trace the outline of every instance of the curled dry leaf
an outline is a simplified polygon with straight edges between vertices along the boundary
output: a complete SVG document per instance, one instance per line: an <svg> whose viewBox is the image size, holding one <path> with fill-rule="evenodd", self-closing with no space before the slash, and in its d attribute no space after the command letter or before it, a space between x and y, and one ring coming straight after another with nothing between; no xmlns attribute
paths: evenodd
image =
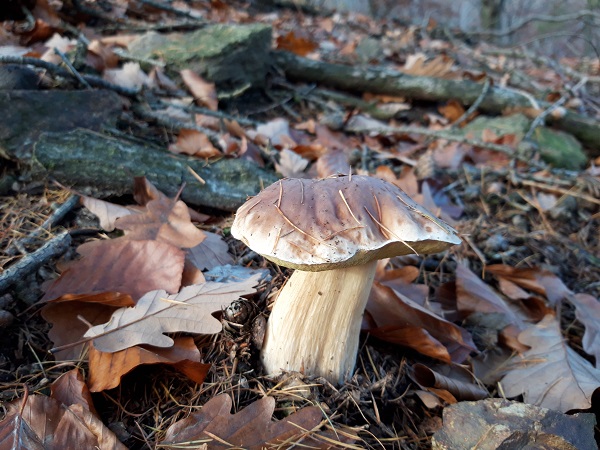
<svg viewBox="0 0 600 450"><path fill-rule="evenodd" d="M209 270L217 266L223 266L234 262L232 257L229 253L229 247L222 237L217 234L209 232L204 232L205 238L201 243L194 247L189 249L187 253L187 258L198 270Z"/></svg>
<svg viewBox="0 0 600 450"><path fill-rule="evenodd" d="M451 371L446 375L441 374L422 364L415 364L412 368L412 377L421 386L428 388L444 389L451 393L457 400L477 400L485 398L489 396L489 392L473 382L472 377L461 374L460 378L456 378L456 371Z"/></svg>
<svg viewBox="0 0 600 450"><path fill-rule="evenodd" d="M368 332L381 339L408 346L419 352L446 362L454 361L463 362L469 354L476 349L468 332L460 327L443 319L402 294L379 282L374 282L366 309L375 324Z"/></svg>
<svg viewBox="0 0 600 450"><path fill-rule="evenodd" d="M280 153L279 163L275 163L276 170L286 178L302 178L309 162L301 156L291 150L283 149Z"/></svg>
<svg viewBox="0 0 600 450"><path fill-rule="evenodd" d="M516 268L501 264L491 265L486 267L486 271L497 277L506 279L514 283L523 288L542 295L545 295L549 302L553 306L563 299L569 296L571 292L557 276L548 270L537 268Z"/></svg>
<svg viewBox="0 0 600 450"><path fill-rule="evenodd" d="M191 70L185 69L180 72L183 81L200 106L205 106L211 110L216 111L218 108L218 100L215 85L216 84L208 82Z"/></svg>
<svg viewBox="0 0 600 450"><path fill-rule="evenodd" d="M68 372L60 376L51 386L51 397L57 400L66 406L78 404L82 405L94 414L97 415L90 392L79 369L73 369Z"/></svg>
<svg viewBox="0 0 600 450"><path fill-rule="evenodd" d="M112 353L137 345L146 344L158 347L171 347L174 343L173 339L162 333L183 332L205 334L213 334L221 331L221 323L210 314L218 311L240 297L255 292L254 286L259 282L260 273L243 281L226 283L207 282L203 284L184 287L178 294L169 295L164 290L152 291L143 296L133 308L122 308L114 312L108 323L90 328L84 336L93 339L96 350Z"/></svg>
<svg viewBox="0 0 600 450"><path fill-rule="evenodd" d="M585 326L585 330L582 342L584 350L595 357L596 361L596 367L600 366L600 303L597 298L587 294L576 294L568 297L570 302L575 306L575 311L577 319Z"/></svg>
<svg viewBox="0 0 600 450"><path fill-rule="evenodd" d="M82 196L80 201L88 210L98 217L102 229L106 231L113 231L115 228L115 223L118 218L128 215L136 213L133 209L101 200L86 196Z"/></svg>
<svg viewBox="0 0 600 450"><path fill-rule="evenodd" d="M318 407L306 407L277 422L271 420L276 401L271 397L265 397L254 402L236 414L230 414L232 400L226 393L213 398L203 406L201 410L170 426L167 430L164 440L160 443L160 447L174 450L180 448L184 445L206 443L211 450L239 447L249 450L257 450L283 448L297 442L302 447L321 449L335 448L334 439L320 440L318 434L311 431L321 423L322 413Z"/></svg>
<svg viewBox="0 0 600 450"><path fill-rule="evenodd" d="M592 395L600 385L600 370L596 369L586 360L568 346L564 340L561 332L560 325L554 316L548 315L540 323L530 326L519 335L519 341L531 348L522 355L513 357L506 373L501 382L505 393L507 397L514 397L523 394L525 402L539 406L564 412L576 409L587 409L591 407Z"/></svg>
<svg viewBox="0 0 600 450"><path fill-rule="evenodd" d="M174 340L174 347L167 348L143 347L137 346L113 353L107 353L99 351L90 344L89 355L89 375L88 384L91 392L98 392L113 388L119 385L122 377L139 365L154 364L167 364L179 371L198 384L202 384L211 365L200 363L201 355L192 337L179 337Z"/></svg>

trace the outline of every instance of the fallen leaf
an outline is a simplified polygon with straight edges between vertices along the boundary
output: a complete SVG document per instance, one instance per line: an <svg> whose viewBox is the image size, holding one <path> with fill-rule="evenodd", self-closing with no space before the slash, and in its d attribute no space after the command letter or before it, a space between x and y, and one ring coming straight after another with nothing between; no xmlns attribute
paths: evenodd
<svg viewBox="0 0 600 450"><path fill-rule="evenodd" d="M83 404L75 404L67 406L52 398L41 395L30 395L21 400L17 400L5 405L7 412L4 418L0 423L0 448L11 449L32 449L59 450L72 448L108 450L126 450L125 446L119 442L114 433L105 426L100 419L93 414Z"/></svg>
<svg viewBox="0 0 600 450"><path fill-rule="evenodd" d="M183 201L162 196L148 202L146 206L146 211L139 214L126 216L116 220L116 227L125 231L125 238L129 240L153 240L165 242L179 248L191 248L201 243L205 237L204 233L192 223L188 207Z"/></svg>
<svg viewBox="0 0 600 450"><path fill-rule="evenodd" d="M318 44L312 40L306 37L298 35L293 30L285 35L277 37L276 41L277 49L282 50L286 50L301 56L305 56L318 48Z"/></svg>
<svg viewBox="0 0 600 450"><path fill-rule="evenodd" d="M209 232L204 232L205 238L201 243L194 247L189 249L187 253L187 258L198 270L209 270L217 266L221 266L234 263L233 258L229 253L229 247L222 237L217 234Z"/></svg>
<svg viewBox="0 0 600 450"><path fill-rule="evenodd" d="M317 174L319 178L325 178L332 175L349 173L351 169L347 154L342 150L332 150L319 157L316 162Z"/></svg>
<svg viewBox="0 0 600 450"><path fill-rule="evenodd" d="M561 332L560 325L554 316L548 315L539 323L526 328L519 336L519 341L532 348L521 355L513 357L501 382L506 396L515 397L522 394L525 402L534 405L565 412L577 409L589 409L592 404L592 396L600 384L600 370L596 369L566 344Z"/></svg>
<svg viewBox="0 0 600 450"><path fill-rule="evenodd" d="M91 344L89 350L89 371L88 384L91 392L98 392L113 388L119 385L122 377L139 365L156 364L166 364L173 367L198 384L202 384L211 365L200 363L201 355L192 337L176 337L173 347L167 348L144 347L136 346L113 353L100 352Z"/></svg>
<svg viewBox="0 0 600 450"><path fill-rule="evenodd" d="M596 360L596 367L600 366L600 303L597 298L587 294L576 294L568 297L569 301L575 306L575 310L576 318L585 326L585 330L582 341L583 349L589 354L594 356Z"/></svg>
<svg viewBox="0 0 600 450"><path fill-rule="evenodd" d="M101 228L106 231L114 231L116 219L138 212L130 208L105 201L86 196L81 196L80 202L91 212L99 218Z"/></svg>
<svg viewBox="0 0 600 450"><path fill-rule="evenodd" d="M174 340L163 333L186 332L204 334L213 334L221 331L221 323L210 314L220 310L241 296L250 294L255 292L254 286L258 283L260 275L255 275L243 281L226 283L207 282L203 284L184 287L178 294L169 295L163 290L152 291L143 296L133 308L122 308L114 312L108 323L90 328L83 336L93 339L95 348L101 351L112 353L137 345L145 344L160 347L172 347Z"/></svg>
<svg viewBox="0 0 600 450"><path fill-rule="evenodd" d="M211 158L223 156L223 153L213 145L207 135L199 131L192 129L180 129L176 142L169 145L169 151L178 154L184 154L200 158Z"/></svg>
<svg viewBox="0 0 600 450"><path fill-rule="evenodd" d="M119 69L113 69L105 70L103 76L104 79L112 83L128 89L140 89L143 87L153 87L153 81L140 67L139 63L133 62L127 62Z"/></svg>
<svg viewBox="0 0 600 450"><path fill-rule="evenodd" d="M445 374L439 373L424 365L419 363L412 366L412 377L421 387L430 388L443 389L449 392L458 400L477 400L485 398L489 396L488 391L475 383L472 376L452 366L446 366ZM445 370L441 366L440 370Z"/></svg>
<svg viewBox="0 0 600 450"><path fill-rule="evenodd" d="M335 447L331 442L318 441L317 433L309 433L321 423L322 413L318 407L305 407L277 422L270 420L276 405L273 397L265 397L252 403L236 414L230 414L232 400L226 393L213 398L203 406L201 410L193 413L186 418L175 423L168 428L164 440L160 442L161 448L176 449L191 442L197 443L204 442L208 444L210 449L227 449L233 447L242 447L248 450L272 449L286 447L296 442L303 447L322 449Z"/></svg>
<svg viewBox="0 0 600 450"><path fill-rule="evenodd" d="M415 76L425 76L443 78L451 74L454 62L450 57L440 54L431 59L428 60L426 55L422 53L412 54L407 56L405 64L400 70L407 74Z"/></svg>
<svg viewBox="0 0 600 450"><path fill-rule="evenodd" d="M95 415L97 415L90 392L79 369L73 369L63 374L51 384L51 397L68 407L68 406L80 404Z"/></svg>
<svg viewBox="0 0 600 450"><path fill-rule="evenodd" d="M182 250L169 244L151 240L127 240L119 238L105 241L93 241L80 245L77 250L83 257L79 260L72 262L59 278L48 287L42 301L46 301L70 295L69 299L74 299L73 295L112 292L130 295L134 300L150 290L162 288L169 292L177 292L180 287L185 255Z"/></svg>
<svg viewBox="0 0 600 450"><path fill-rule="evenodd" d="M54 356L57 361L66 360L79 360L82 355L84 347L84 342L75 344L82 340L84 334L89 328L89 324L94 325L98 325L104 323L109 320L112 314L117 308L104 305L100 303L91 303L83 301L75 301L71 302L51 302L43 307L41 312L42 318L53 325L48 334L50 339L59 350L53 352Z"/></svg>
<svg viewBox="0 0 600 450"><path fill-rule="evenodd" d="M377 337L384 339L390 338L397 339L404 337L406 344L417 351L442 360L446 362L462 362L476 348L468 332L460 327L440 317L398 292L378 282L374 282L366 309L375 324L374 330L368 330ZM405 339L410 334L399 331L407 328L413 332L415 328L422 328L426 333L421 332L415 340ZM443 344L447 351L442 353L436 342ZM394 330L398 330L399 335L390 333ZM429 334L434 340L426 339Z"/></svg>
<svg viewBox="0 0 600 450"><path fill-rule="evenodd" d="M279 163L275 163L276 170L282 175L287 178L302 178L309 161L299 155L291 150L283 149L280 153Z"/></svg>
<svg viewBox="0 0 600 450"><path fill-rule="evenodd" d="M500 278L503 278L513 282L523 288L545 296L553 307L564 298L569 296L571 292L555 274L546 269L534 268L516 268L501 264L486 266L486 271Z"/></svg>
<svg viewBox="0 0 600 450"><path fill-rule="evenodd" d="M200 106L205 106L214 111L218 110L218 100L215 85L216 84L208 82L191 70L185 69L180 72L182 80L196 100Z"/></svg>

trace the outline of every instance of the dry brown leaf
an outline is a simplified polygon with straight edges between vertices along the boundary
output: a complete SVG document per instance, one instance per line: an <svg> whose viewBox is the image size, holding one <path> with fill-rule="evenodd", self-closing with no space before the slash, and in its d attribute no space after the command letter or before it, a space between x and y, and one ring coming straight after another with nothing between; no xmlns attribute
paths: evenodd
<svg viewBox="0 0 600 450"><path fill-rule="evenodd" d="M465 112L463 105L455 99L451 99L444 105L438 106L438 111L447 119L451 122L458 120Z"/></svg>
<svg viewBox="0 0 600 450"><path fill-rule="evenodd" d="M209 232L204 232L205 238L200 244L188 250L187 255L187 260L191 262L198 270L209 270L217 266L221 266L235 263L232 257L229 253L229 247L222 237L217 234Z"/></svg>
<svg viewBox="0 0 600 450"><path fill-rule="evenodd" d="M250 450L277 449L283 445L298 442L303 446L319 449L334 448L332 444L318 440L318 434L309 432L320 424L322 416L321 410L316 407L305 407L281 420L276 422L271 420L275 405L275 400L271 397L265 397L254 402L236 414L230 414L232 400L226 393L213 398L203 406L201 410L192 414L186 418L175 423L168 428L164 439L160 444L161 448L174 450L192 442L196 445L206 442L211 450L226 449L233 447L238 447Z"/></svg>
<svg viewBox="0 0 600 450"><path fill-rule="evenodd" d="M72 262L59 278L48 287L42 301L60 298L66 295L116 292L129 295L135 300L148 291L161 288L169 292L176 292L180 289L182 271L184 266L185 254L181 249L166 243L147 240L127 240L119 238L105 241L93 241L80 245L77 250L83 257L79 260Z"/></svg>
<svg viewBox="0 0 600 450"><path fill-rule="evenodd" d="M501 264L495 265L488 265L485 270L499 278L504 278L514 283L523 288L545 296L553 307L560 301L568 296L572 293L557 276L548 270L537 268L516 268Z"/></svg>
<svg viewBox="0 0 600 450"><path fill-rule="evenodd" d="M163 333L183 332L205 334L213 334L221 331L221 323L210 314L219 311L241 296L253 293L261 275L259 274L239 282L220 283L212 282L184 287L178 294L169 295L163 290L152 291L143 296L133 308L122 308L114 312L111 318L107 323L90 328L83 336L93 339L94 345L100 351L112 353L137 345L145 344L160 347L172 347L174 340Z"/></svg>
<svg viewBox="0 0 600 450"><path fill-rule="evenodd" d="M105 70L103 76L104 79L109 82L128 89L140 89L143 87L153 87L153 81L140 67L139 63L133 62L126 62L121 68Z"/></svg>
<svg viewBox="0 0 600 450"><path fill-rule="evenodd" d="M137 346L113 353L100 352L91 344L89 350L89 371L88 384L91 392L98 392L113 388L119 385L122 377L139 365L156 364L165 364L170 365L198 384L202 384L211 365L200 363L201 356L200 352L196 346L192 337L176 337L172 348L143 347Z"/></svg>
<svg viewBox="0 0 600 450"><path fill-rule="evenodd" d="M117 308L97 303L77 302L65 302L55 303L51 302L44 307L41 312L43 319L53 325L49 332L49 337L56 347L62 349L53 353L57 361L66 360L77 360L81 358L84 346L83 343L72 345L82 340L84 334L89 328L88 324L97 325L104 323L109 320L112 314Z"/></svg>
<svg viewBox="0 0 600 450"><path fill-rule="evenodd" d="M180 72L182 80L196 100L199 105L205 106L211 110L216 111L218 108L218 101L215 84L208 82L191 70L185 69Z"/></svg>
<svg viewBox="0 0 600 450"><path fill-rule="evenodd" d="M178 154L184 154L197 157L198 158L210 158L223 156L223 153L213 145L207 135L199 131L192 129L180 129L176 142L169 145L169 151Z"/></svg>
<svg viewBox="0 0 600 450"><path fill-rule="evenodd" d="M566 412L576 409L589 409L592 404L592 395L600 385L600 371L594 367L566 344L556 317L548 315L539 323L526 328L519 336L519 341L532 348L522 355L513 357L508 366L508 371L501 381L505 395L509 397L515 397L523 394L525 402L550 409Z"/></svg>
<svg viewBox="0 0 600 450"><path fill-rule="evenodd" d="M116 221L116 227L125 231L125 239L130 240L154 240L164 242L179 248L191 248L201 243L205 237L204 233L192 223L188 207L182 200L178 201L162 196L148 202L146 206L146 211L139 214L122 217Z"/></svg>
<svg viewBox="0 0 600 450"><path fill-rule="evenodd" d="M577 319L585 326L585 330L582 342L584 350L595 357L596 361L596 367L600 366L600 302L593 296L586 294L576 294L568 297L570 302L575 306L575 311Z"/></svg>
<svg viewBox="0 0 600 450"><path fill-rule="evenodd" d="M68 407L69 406L79 404L94 414L97 415L90 392L79 369L73 369L61 375L51 386L51 397Z"/></svg>
<svg viewBox="0 0 600 450"><path fill-rule="evenodd" d="M282 175L287 178L302 178L309 161L299 155L291 150L283 149L280 153L279 163L275 163L276 170Z"/></svg>
<svg viewBox="0 0 600 450"><path fill-rule="evenodd" d="M325 178L329 176L341 173L342 174L348 174L351 168L346 152L342 150L332 150L319 157L316 163L317 174L319 178Z"/></svg>
<svg viewBox="0 0 600 450"><path fill-rule="evenodd" d="M422 52L407 56L404 67L400 69L404 73L415 76L425 76L441 78L446 77L452 73L452 68L454 64L454 60L445 55L440 54L433 58L428 60L426 56Z"/></svg>
<svg viewBox="0 0 600 450"><path fill-rule="evenodd" d="M419 363L412 366L412 377L417 383L423 387L428 388L444 389L451 393L457 400L462 400L466 401L483 399L489 396L489 392L475 383L471 375L465 371L452 366L440 367L441 370L445 370L446 374L439 373L424 365Z"/></svg>
<svg viewBox="0 0 600 450"><path fill-rule="evenodd" d="M126 448L104 424L82 404L75 404L67 406L52 398L41 395L32 395L20 400L16 400L6 405L7 412L4 418L0 423L0 449L31 449L60 450L74 448L108 450L126 450Z"/></svg>
<svg viewBox="0 0 600 450"><path fill-rule="evenodd" d="M285 35L277 37L276 41L277 49L282 50L286 50L301 56L305 56L318 48L318 44L307 37L298 35L293 30Z"/></svg>
<svg viewBox="0 0 600 450"><path fill-rule="evenodd" d="M99 218L101 228L106 231L113 231L115 228L115 222L117 218L137 213L134 209L86 196L81 196L80 202L91 212Z"/></svg>
<svg viewBox="0 0 600 450"><path fill-rule="evenodd" d="M386 339L386 335L393 339L405 338L409 347L428 355L448 362L452 361L461 362L476 348L468 332L460 327L443 319L400 293L378 282L374 282L366 309L378 330L375 335L382 339ZM406 339L407 334L399 331L407 328L412 329L414 334L414 328L421 328L427 333L418 333L419 340L415 334L415 340ZM446 355L442 354L436 342L443 344L447 349ZM398 330L394 337L393 330ZM434 350L434 354L430 353Z"/></svg>

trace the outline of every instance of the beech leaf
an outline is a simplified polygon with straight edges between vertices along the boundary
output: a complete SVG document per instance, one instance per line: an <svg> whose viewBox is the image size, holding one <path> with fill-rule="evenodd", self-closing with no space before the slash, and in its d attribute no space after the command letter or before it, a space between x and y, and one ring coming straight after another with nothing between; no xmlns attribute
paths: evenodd
<svg viewBox="0 0 600 450"><path fill-rule="evenodd" d="M501 381L506 397L515 397L523 393L525 403L565 412L575 409L587 409L591 407L591 401L593 393L600 385L600 370L595 368L567 345L563 339L559 323L553 315L547 315L541 322L525 329L519 336L519 341L532 348L522 355L513 357L508 372Z"/></svg>
<svg viewBox="0 0 600 450"><path fill-rule="evenodd" d="M254 286L258 283L261 275L257 274L243 281L226 283L209 282L185 287L177 294L169 295L163 290L152 291L140 298L135 307L117 309L107 323L90 328L83 337L93 338L95 348L103 352L113 353L137 345L146 344L158 347L171 347L174 343L173 339L162 333L186 332L204 334L218 333L221 329L220 321L211 316L212 312L218 311L240 297L255 292Z"/></svg>

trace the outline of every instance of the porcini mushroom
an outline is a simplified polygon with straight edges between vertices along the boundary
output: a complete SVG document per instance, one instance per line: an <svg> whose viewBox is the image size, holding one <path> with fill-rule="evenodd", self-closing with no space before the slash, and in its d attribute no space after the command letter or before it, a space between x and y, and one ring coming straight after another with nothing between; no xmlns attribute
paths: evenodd
<svg viewBox="0 0 600 450"><path fill-rule="evenodd" d="M305 179L283 179L269 186L238 209L231 231L233 236L241 240L253 250L279 265L296 269L279 293L271 312L260 357L268 374L275 374L281 371L300 371L306 374L322 376L333 383L341 383L352 375L357 355L361 322L374 277L377 260L400 255L435 253L461 242L454 229L418 205L396 186L378 178L351 175L331 177L319 180Z"/></svg>

